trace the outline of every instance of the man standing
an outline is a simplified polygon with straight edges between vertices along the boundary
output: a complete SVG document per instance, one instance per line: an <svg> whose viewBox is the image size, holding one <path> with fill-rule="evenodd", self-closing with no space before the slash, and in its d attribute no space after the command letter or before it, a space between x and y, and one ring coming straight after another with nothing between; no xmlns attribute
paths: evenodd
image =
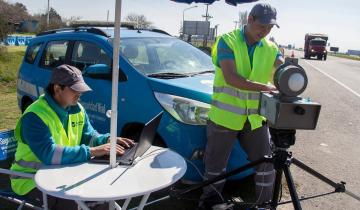
<svg viewBox="0 0 360 210"><path fill-rule="evenodd" d="M278 27L276 20L276 9L266 3L261 3L254 6L248 16L248 23L242 28L223 35L216 42L212 51L212 59L216 69L214 83L211 108L209 112L209 119L207 127L207 136L208 140L205 152L204 160L205 164L205 179L211 179L225 172L228 160L234 144L237 138L239 140L242 147L246 152L250 161L256 160L264 156L271 154L270 143L268 128L265 123L266 119L258 114L258 110L260 91L273 91L277 89L269 83L271 79L273 68L283 64L283 58L277 46L272 42L265 38L269 33L275 24ZM256 167L255 182L256 201L260 203L268 201L272 199L273 185L275 172L272 164L264 163ZM209 209L209 201L217 200L216 188L220 194L226 180L222 180L213 184L213 186L205 187L201 197L200 208Z"/></svg>
<svg viewBox="0 0 360 210"><path fill-rule="evenodd" d="M92 126L84 109L78 101L82 93L86 92L92 89L84 82L81 71L75 67L68 65L61 65L53 70L49 84L46 89L45 94L28 107L18 122L15 129L15 137L18 142L14 163L10 169L18 172L35 173L42 164L68 164L88 161L93 156L102 156L110 153L109 134L99 134ZM11 181L12 188L15 193L26 196L29 200L42 205L42 193L36 188L34 180L22 177L12 176ZM48 204L50 209L68 209L66 210L78 209L77 204L73 201L48 196ZM131 147L134 143L132 140L118 137L116 151L118 155L123 154L125 149Z"/></svg>

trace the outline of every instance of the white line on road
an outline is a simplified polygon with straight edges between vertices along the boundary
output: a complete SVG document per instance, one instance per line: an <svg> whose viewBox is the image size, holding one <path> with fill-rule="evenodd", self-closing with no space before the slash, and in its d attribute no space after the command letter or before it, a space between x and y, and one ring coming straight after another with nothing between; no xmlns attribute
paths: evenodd
<svg viewBox="0 0 360 210"><path fill-rule="evenodd" d="M316 67L312 64L307 61L303 61L305 62L321 73L323 74L334 81L338 84L340 85L355 95L360 98L360 94L356 92L341 82L336 79L330 75L326 73L322 70L317 67Z"/></svg>

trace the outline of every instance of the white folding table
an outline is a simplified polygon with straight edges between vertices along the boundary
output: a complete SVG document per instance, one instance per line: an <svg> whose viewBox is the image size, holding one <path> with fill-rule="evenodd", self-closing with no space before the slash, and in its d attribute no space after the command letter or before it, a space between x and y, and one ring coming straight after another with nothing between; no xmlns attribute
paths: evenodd
<svg viewBox="0 0 360 210"><path fill-rule="evenodd" d="M109 164L87 163L64 165L54 165L42 167L35 175L35 181L38 189L47 194L60 198L72 200L76 201L82 209L88 209L83 201L101 201L114 202L117 209L126 209L131 199L136 196L143 196L137 209L143 209L151 192L165 188L179 180L186 173L186 162L180 155L168 149L152 146L138 161L136 164L130 167L120 165L115 168L111 168ZM113 201L127 199L121 208Z"/></svg>

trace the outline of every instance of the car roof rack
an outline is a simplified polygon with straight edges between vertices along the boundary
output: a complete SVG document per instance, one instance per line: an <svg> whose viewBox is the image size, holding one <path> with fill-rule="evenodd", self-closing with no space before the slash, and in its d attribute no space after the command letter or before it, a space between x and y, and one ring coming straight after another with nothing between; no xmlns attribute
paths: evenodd
<svg viewBox="0 0 360 210"><path fill-rule="evenodd" d="M159 29L150 29L150 31L160 33L171 36L170 34L163 30Z"/></svg>
<svg viewBox="0 0 360 210"><path fill-rule="evenodd" d="M77 32L82 31L86 31L86 32L95 34L107 37L109 37L109 35L105 32L102 30L98 28L90 27L79 27L75 28L63 28L51 30L38 33L36 36L42 36L50 34L54 34L59 32L72 31Z"/></svg>

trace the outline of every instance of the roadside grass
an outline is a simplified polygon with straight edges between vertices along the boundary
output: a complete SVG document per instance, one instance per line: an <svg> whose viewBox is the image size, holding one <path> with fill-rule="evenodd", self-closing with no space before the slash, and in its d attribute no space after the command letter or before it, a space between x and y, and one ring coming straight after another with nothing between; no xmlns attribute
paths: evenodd
<svg viewBox="0 0 360 210"><path fill-rule="evenodd" d="M16 85L16 81L17 73L25 52L26 46L7 46L5 47L0 47L0 130L14 129L16 122L20 115L20 111L17 106Z"/></svg>

